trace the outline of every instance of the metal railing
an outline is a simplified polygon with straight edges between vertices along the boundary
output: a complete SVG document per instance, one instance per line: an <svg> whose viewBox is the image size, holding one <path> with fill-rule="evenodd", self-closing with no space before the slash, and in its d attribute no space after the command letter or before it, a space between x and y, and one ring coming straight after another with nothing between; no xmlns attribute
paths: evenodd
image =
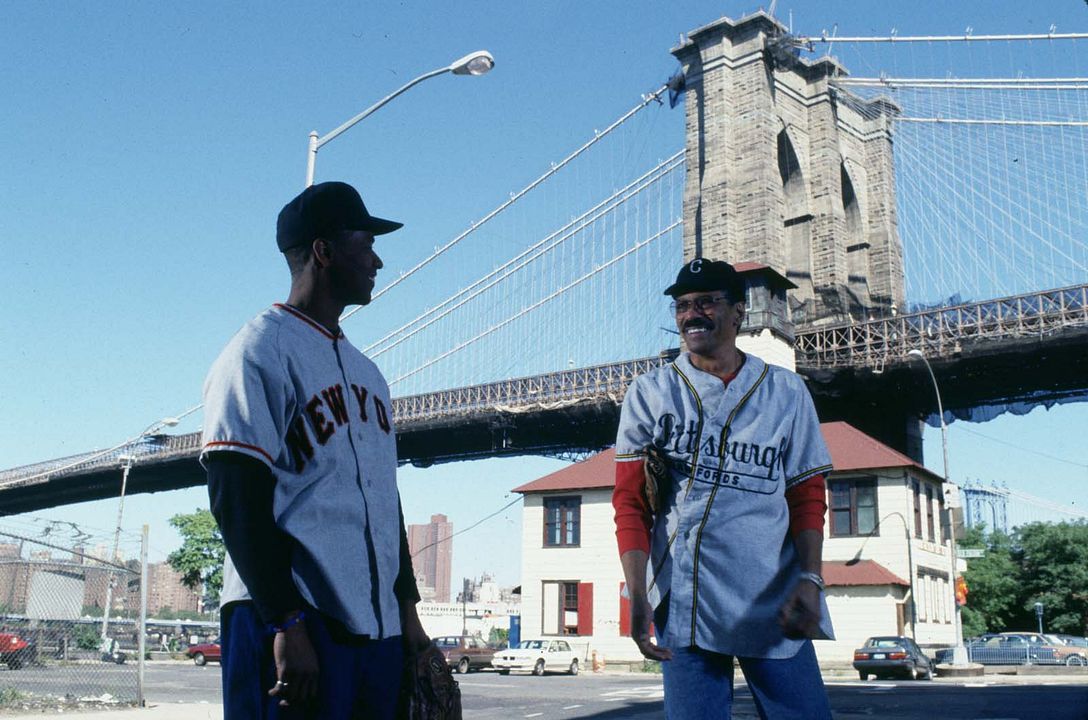
<svg viewBox="0 0 1088 720"><path fill-rule="evenodd" d="M0 490L48 481L52 477L75 475L88 471L121 466L122 456L133 456L137 462L148 460L159 462L196 455L201 446L201 432L178 435L160 435L150 436L104 453L93 451L0 471Z"/></svg>
<svg viewBox="0 0 1088 720"><path fill-rule="evenodd" d="M920 349L929 357L947 357L962 351L965 345L979 341L1045 336L1069 327L1088 327L1088 284L906 314L868 321L805 329L797 332L795 349L798 367L817 369L844 367L865 367L882 368L886 365L906 361L909 350Z"/></svg>
<svg viewBox="0 0 1088 720"><path fill-rule="evenodd" d="M139 562L112 562L86 554L82 546L64 547L26 536L0 531L0 662L8 667L4 675L4 687L25 711L57 711L89 705L138 704L142 697L141 631L144 616Z"/></svg>
<svg viewBox="0 0 1088 720"><path fill-rule="evenodd" d="M609 399L618 403L632 380L636 377L671 361L673 355L665 355L575 369L398 398L393 400L395 421L401 426L486 410L497 412L513 413L554 409L579 402Z"/></svg>
<svg viewBox="0 0 1088 720"><path fill-rule="evenodd" d="M906 363L909 350L920 349L932 358L951 357L973 342L1011 338L1044 337L1070 327L1088 327L1088 284L912 313L874 320L798 330L795 347L798 368L827 369L842 367L869 367L881 369L894 363ZM637 376L670 362L676 351L662 355L402 397L393 399L394 419L400 429L480 412L515 413L552 410L579 403L609 400L619 404L630 382ZM136 456L137 461L163 462L197 455L201 445L200 432L179 435L153 435L104 454L92 452L0 471L0 491L51 479L120 466L122 455Z"/></svg>

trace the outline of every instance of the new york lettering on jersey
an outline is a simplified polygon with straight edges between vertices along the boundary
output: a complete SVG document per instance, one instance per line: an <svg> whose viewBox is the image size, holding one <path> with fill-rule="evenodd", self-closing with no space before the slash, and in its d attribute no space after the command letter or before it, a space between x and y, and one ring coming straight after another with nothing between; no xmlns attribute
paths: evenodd
<svg viewBox="0 0 1088 720"><path fill-rule="evenodd" d="M301 412L289 424L285 439L288 450L293 460L295 472L301 472L308 461L313 459L315 450L311 434L320 446L324 446L336 432L337 428L349 424L349 408L345 401L345 394L342 384L335 384L313 394L303 407ZM392 429L384 402L365 387L350 383L351 392L357 403L356 407L359 420L364 423L370 423L372 417L381 431L388 435Z"/></svg>

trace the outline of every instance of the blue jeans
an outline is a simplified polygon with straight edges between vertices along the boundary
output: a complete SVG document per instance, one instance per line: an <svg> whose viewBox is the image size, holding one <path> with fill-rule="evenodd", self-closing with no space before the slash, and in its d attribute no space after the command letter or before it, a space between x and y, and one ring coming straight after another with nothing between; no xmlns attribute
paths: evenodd
<svg viewBox="0 0 1088 720"><path fill-rule="evenodd" d="M402 638L398 636L381 640L369 640L345 634L315 610L307 609L306 626L319 663L319 693L317 706L308 713L296 708L280 707L277 699L266 695L276 681L272 652L272 639L251 601L227 604L221 615L222 675L224 720L301 720L305 718L319 718L323 720L394 720L404 662Z"/></svg>
<svg viewBox="0 0 1088 720"><path fill-rule="evenodd" d="M793 658L784 659L737 658L760 716L765 720L831 720L831 711L811 640ZM695 648L672 648L673 660L661 663L664 679L666 720L727 720L732 717L734 666L734 657Z"/></svg>

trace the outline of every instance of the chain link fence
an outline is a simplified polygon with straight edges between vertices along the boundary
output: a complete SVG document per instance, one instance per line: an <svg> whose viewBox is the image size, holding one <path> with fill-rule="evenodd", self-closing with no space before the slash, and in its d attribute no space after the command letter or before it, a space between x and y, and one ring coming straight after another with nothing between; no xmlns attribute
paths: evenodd
<svg viewBox="0 0 1088 720"><path fill-rule="evenodd" d="M147 574L140 558L146 558L146 540L119 532L114 536L96 537L69 523L45 523L24 533L0 528L0 709L57 710L80 706L143 703L142 686L147 623L145 587L142 580Z"/></svg>

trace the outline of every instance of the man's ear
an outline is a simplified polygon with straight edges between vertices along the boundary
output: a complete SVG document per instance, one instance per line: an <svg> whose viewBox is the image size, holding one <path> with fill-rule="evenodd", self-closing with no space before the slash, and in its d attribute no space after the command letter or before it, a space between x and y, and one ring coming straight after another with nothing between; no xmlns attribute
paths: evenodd
<svg viewBox="0 0 1088 720"><path fill-rule="evenodd" d="M737 329L739 330L743 324L746 310L745 303L742 301L734 304L734 306L737 316L735 321Z"/></svg>
<svg viewBox="0 0 1088 720"><path fill-rule="evenodd" d="M317 267L322 268L327 267L331 262L331 255L333 251L329 241L321 237L313 239L312 246L312 256Z"/></svg>

